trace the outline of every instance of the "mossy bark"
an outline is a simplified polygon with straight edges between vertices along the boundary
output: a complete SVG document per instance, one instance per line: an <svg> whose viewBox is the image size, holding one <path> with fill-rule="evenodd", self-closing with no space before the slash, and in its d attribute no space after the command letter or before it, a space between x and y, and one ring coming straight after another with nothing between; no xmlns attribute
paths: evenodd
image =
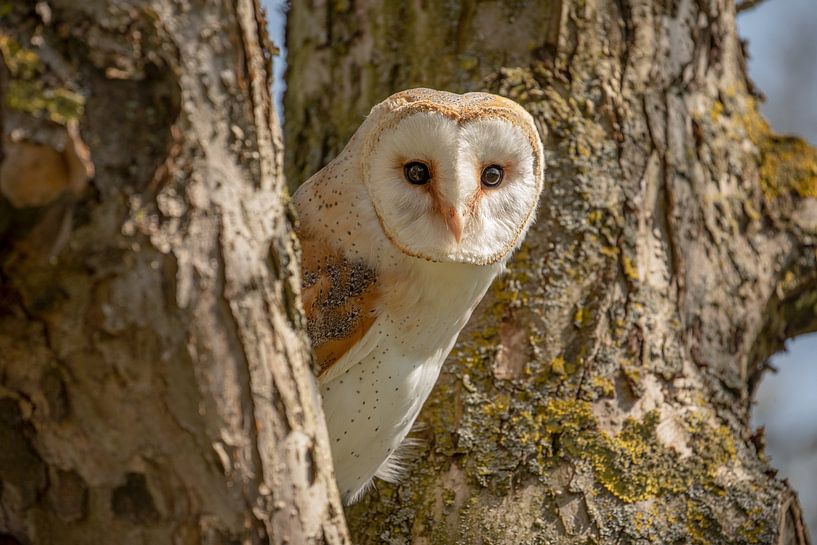
<svg viewBox="0 0 817 545"><path fill-rule="evenodd" d="M281 140L270 99L270 50L257 1L243 0L210 3L167 0L132 2L56 0L29 2L0 0L0 90L3 138L0 171L0 542L29 544L348 543L309 356L298 297L297 260L283 183Z"/></svg>
<svg viewBox="0 0 817 545"><path fill-rule="evenodd" d="M748 426L753 390L770 355L781 348L786 338L817 329L817 154L801 141L772 134L758 112L735 27L734 3L727 0L665 2L584 0L493 2L357 2L294 2L288 24L290 62L286 108L287 169L291 181L304 179L336 154L371 106L399 88L426 86L455 91L487 90L515 98L536 117L547 151L546 186L537 223L524 245L465 330L422 414L424 448L399 486L382 485L347 513L356 544L685 543L808 543L794 493L765 461L760 439Z"/></svg>

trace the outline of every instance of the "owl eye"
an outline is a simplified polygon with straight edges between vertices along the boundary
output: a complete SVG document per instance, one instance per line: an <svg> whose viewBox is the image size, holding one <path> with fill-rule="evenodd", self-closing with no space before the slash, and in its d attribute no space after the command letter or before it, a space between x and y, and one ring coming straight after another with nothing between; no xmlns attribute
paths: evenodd
<svg viewBox="0 0 817 545"><path fill-rule="evenodd" d="M409 183L416 185L423 185L429 182L431 178L431 174L427 165L421 162L414 161L404 165L404 176Z"/></svg>
<svg viewBox="0 0 817 545"><path fill-rule="evenodd" d="M499 165L490 165L483 170L481 176L481 183L488 188L495 188L500 184L504 176L504 171Z"/></svg>

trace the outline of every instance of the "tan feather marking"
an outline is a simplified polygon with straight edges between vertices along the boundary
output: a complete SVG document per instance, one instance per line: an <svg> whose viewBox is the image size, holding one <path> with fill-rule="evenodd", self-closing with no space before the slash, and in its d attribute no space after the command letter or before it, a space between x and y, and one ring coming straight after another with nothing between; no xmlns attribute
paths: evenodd
<svg viewBox="0 0 817 545"><path fill-rule="evenodd" d="M302 249L303 291L302 295L307 321L307 331L310 337L319 368L319 376L323 374L354 345L361 340L376 319L379 296L376 284L376 273L363 263L346 260L327 245L311 238L301 238Z"/></svg>

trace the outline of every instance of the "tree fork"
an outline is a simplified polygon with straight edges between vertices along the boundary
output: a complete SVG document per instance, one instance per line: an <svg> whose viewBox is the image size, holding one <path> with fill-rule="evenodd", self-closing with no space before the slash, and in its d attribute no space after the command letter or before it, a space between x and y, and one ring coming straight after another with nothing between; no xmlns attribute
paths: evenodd
<svg viewBox="0 0 817 545"><path fill-rule="evenodd" d="M478 310L451 357L423 413L425 446L406 481L395 487L384 485L348 512L355 543L808 543L794 495L768 465L748 426L752 394L766 360L791 336L817 330L817 153L800 140L773 135L758 112L735 27L735 3L728 1L661 3L625 0L410 3L382 3L363 0L352 3L294 3L287 22L290 58L286 106L287 167L290 183L303 180L336 154L371 106L398 89L425 86L454 91L487 90L515 98L535 116L546 144L548 185L542 197L539 220L510 268Z"/></svg>

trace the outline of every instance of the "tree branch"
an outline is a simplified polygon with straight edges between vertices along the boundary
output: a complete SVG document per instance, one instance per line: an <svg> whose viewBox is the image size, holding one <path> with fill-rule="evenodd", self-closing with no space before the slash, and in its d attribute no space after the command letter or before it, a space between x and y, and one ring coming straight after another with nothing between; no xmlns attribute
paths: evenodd
<svg viewBox="0 0 817 545"><path fill-rule="evenodd" d="M736 5L736 13L740 14L741 13L752 9L758 6L767 0L741 0Z"/></svg>

